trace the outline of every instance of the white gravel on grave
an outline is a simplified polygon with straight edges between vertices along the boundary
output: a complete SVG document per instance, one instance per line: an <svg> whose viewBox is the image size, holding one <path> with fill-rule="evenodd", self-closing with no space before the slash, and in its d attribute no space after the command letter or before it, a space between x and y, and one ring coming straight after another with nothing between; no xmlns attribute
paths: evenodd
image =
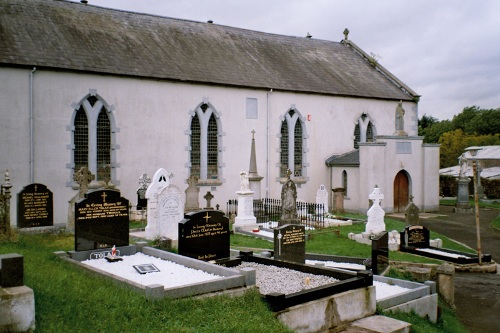
<svg viewBox="0 0 500 333"><path fill-rule="evenodd" d="M428 248L419 248L416 250L423 252L438 254L443 256L447 256L453 258L457 258L461 257L468 258L472 258L467 256L451 253L437 250Z"/></svg>
<svg viewBox="0 0 500 333"><path fill-rule="evenodd" d="M186 285L211 281L223 278L223 277L195 269L189 268L179 264L144 254L139 252L134 255L122 257L123 261L109 262L105 258L81 261L81 263L145 286L155 284L159 284L167 288L181 287ZM260 290L261 294L268 294L274 292L288 294L340 281L334 278L320 275L310 274L288 269L249 262L244 262L236 268L250 267L256 269L256 284ZM376 299L379 300L406 292L410 289L375 281L372 283L376 288ZM138 273L133 265L153 264L161 271L142 274Z"/></svg>
<svg viewBox="0 0 500 333"><path fill-rule="evenodd" d="M401 287L396 285L392 285L385 283L377 281L373 281L373 285L375 286L376 290L376 299L377 301L390 297L401 294L406 292L411 289Z"/></svg>
<svg viewBox="0 0 500 333"><path fill-rule="evenodd" d="M122 261L108 262L105 258L81 261L81 263L124 278L128 280L145 286L155 284L163 285L167 288L174 288L196 283L211 281L223 278L223 277L195 269L186 267L182 265L138 252L134 255L124 256ZM154 272L141 274L133 267L133 265L152 264L156 266L160 272Z"/></svg>

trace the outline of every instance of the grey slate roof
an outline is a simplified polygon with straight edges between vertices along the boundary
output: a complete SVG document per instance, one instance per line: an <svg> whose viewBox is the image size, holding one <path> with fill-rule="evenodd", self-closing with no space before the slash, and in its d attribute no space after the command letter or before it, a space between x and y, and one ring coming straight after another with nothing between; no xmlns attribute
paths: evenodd
<svg viewBox="0 0 500 333"><path fill-rule="evenodd" d="M325 163L328 167L337 166L358 166L358 168L360 163L359 158L359 150L358 149L339 155L334 155L328 158L325 162Z"/></svg>
<svg viewBox="0 0 500 333"><path fill-rule="evenodd" d="M23 66L61 70L81 71L199 83L259 88L322 94L396 100L413 100L417 95L410 89L402 89L395 78L372 66L362 55L354 44L272 34L219 25L109 9L60 0L0 0L0 66Z"/></svg>

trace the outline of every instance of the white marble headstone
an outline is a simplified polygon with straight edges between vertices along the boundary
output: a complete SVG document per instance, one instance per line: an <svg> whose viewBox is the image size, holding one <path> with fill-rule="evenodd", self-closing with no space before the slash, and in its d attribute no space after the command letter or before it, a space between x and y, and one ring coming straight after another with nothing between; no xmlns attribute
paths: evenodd
<svg viewBox="0 0 500 333"><path fill-rule="evenodd" d="M316 204L319 205L323 205L323 212L328 212L328 204L329 202L328 197L328 193L326 190L325 185L320 185L319 189L317 190L316 197Z"/></svg>
<svg viewBox="0 0 500 333"><path fill-rule="evenodd" d="M368 219L365 230L366 233L377 234L385 230L385 223L384 221L385 211L381 208L380 203L381 200L384 199L384 194L380 193L380 189L376 185L373 191L369 196L369 200L370 198L373 202L371 208L367 211Z"/></svg>
<svg viewBox="0 0 500 333"><path fill-rule="evenodd" d="M146 197L148 201L147 210L148 208L147 221L147 225L145 229L146 239L152 240L164 237L174 240L178 240L178 223L181 222L184 216L185 196L176 186L171 184L170 181L172 174L161 168L155 174L146 192Z"/></svg>

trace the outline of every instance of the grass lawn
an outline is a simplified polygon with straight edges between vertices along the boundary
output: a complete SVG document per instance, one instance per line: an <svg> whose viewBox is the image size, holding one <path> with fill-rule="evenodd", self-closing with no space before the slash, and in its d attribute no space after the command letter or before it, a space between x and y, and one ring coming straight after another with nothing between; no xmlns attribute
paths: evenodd
<svg viewBox="0 0 500 333"><path fill-rule="evenodd" d="M25 284L35 291L36 324L36 332L215 332L290 332L284 325L277 321L257 292L251 291L240 297L221 296L212 298L150 301L127 287L119 285L56 257L53 252L62 250L66 251L74 249L74 236L70 234L60 234L26 235L20 234L13 240L0 242L0 253L18 253L24 256ZM351 226L341 227L340 237L329 230L307 231L314 237L306 243L306 250L310 252L365 257L371 256L371 247L347 239L347 233L352 232L358 233L364 230L364 224L356 224ZM433 324L415 315L402 315L401 319L412 323L414 332L464 332L452 310L443 306L445 316L441 318L439 324ZM273 249L273 243L248 236L233 234L231 238L231 248L252 249L258 253L263 249ZM439 261L404 253L390 252L390 260L439 263ZM399 221L386 219L387 230L402 230L404 224ZM443 239L444 244L452 244L456 249L467 250L463 246L438 235L432 235Z"/></svg>

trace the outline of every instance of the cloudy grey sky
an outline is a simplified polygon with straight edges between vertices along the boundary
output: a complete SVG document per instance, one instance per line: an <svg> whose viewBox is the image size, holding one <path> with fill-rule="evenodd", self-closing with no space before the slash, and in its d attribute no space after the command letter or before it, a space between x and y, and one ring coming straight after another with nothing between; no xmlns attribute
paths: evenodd
<svg viewBox="0 0 500 333"><path fill-rule="evenodd" d="M380 64L422 96L419 105L419 117L426 114L442 120L451 118L462 111L464 107L476 105L482 108L500 108L500 0L384 0L380 1L368 0L158 0L89 0L89 5L99 6L204 22L210 19L216 24L285 35L304 36L309 32L314 38L333 41L341 41L345 27L350 31L349 38L367 53L376 55Z"/></svg>

